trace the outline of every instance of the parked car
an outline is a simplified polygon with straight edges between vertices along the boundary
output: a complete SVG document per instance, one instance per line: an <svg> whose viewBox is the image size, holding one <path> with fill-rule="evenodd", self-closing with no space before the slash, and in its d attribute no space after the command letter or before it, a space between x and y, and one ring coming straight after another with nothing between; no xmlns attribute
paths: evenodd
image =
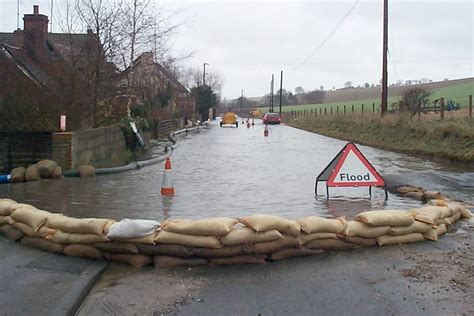
<svg viewBox="0 0 474 316"><path fill-rule="evenodd" d="M237 116L235 113L231 112L226 112L228 113L225 113L221 120L220 125L222 128L224 124L225 125L234 125L234 123L236 127L238 127L238 123Z"/></svg>
<svg viewBox="0 0 474 316"><path fill-rule="evenodd" d="M264 124L280 124L281 122L281 118L278 113L266 113L263 118L262 121Z"/></svg>

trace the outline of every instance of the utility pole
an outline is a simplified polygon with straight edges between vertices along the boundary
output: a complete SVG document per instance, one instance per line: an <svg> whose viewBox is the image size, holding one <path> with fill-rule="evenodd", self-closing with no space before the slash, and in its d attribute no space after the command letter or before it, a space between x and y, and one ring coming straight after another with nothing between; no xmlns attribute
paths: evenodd
<svg viewBox="0 0 474 316"><path fill-rule="evenodd" d="M279 114L281 118L282 108L282 90L283 74L283 70L281 70L280 91L280 97L279 110Z"/></svg>
<svg viewBox="0 0 474 316"><path fill-rule="evenodd" d="M51 0L51 6L50 4L51 10L50 16L51 18L51 24L50 33L54 32L53 31L53 0Z"/></svg>
<svg viewBox="0 0 474 316"><path fill-rule="evenodd" d="M270 112L274 112L274 106L273 108L274 102L274 74L272 74L271 87L271 103Z"/></svg>
<svg viewBox="0 0 474 316"><path fill-rule="evenodd" d="M203 69L204 67L203 72L203 87L205 84L206 68L206 65L210 65L207 63L203 63Z"/></svg>
<svg viewBox="0 0 474 316"><path fill-rule="evenodd" d="M243 88L241 91L240 106L240 113L239 113L242 118L242 111L243 97Z"/></svg>
<svg viewBox="0 0 474 316"><path fill-rule="evenodd" d="M382 88L381 109L381 115L384 116L387 111L388 77L387 62L388 40L388 0L384 0L383 15L383 58L382 62L383 66L382 75Z"/></svg>
<svg viewBox="0 0 474 316"><path fill-rule="evenodd" d="M20 29L19 26L19 18L20 20L19 14L20 0L17 0L17 27L18 31Z"/></svg>

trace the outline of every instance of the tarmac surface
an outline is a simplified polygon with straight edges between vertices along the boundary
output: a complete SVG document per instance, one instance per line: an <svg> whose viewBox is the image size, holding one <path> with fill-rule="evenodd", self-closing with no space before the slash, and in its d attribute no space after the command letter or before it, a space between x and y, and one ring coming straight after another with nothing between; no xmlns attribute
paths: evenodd
<svg viewBox="0 0 474 316"><path fill-rule="evenodd" d="M91 260L48 253L23 246L19 243L13 243L0 235L0 315L73 315L107 264L105 261Z"/></svg>
<svg viewBox="0 0 474 316"><path fill-rule="evenodd" d="M376 315L474 315L473 289L474 271L473 235L474 223L473 219L461 222L436 242L425 241L419 243L335 252L312 257L296 258L260 265L252 265L156 269L149 267L136 271L122 265L110 264L79 310L78 315Z"/></svg>

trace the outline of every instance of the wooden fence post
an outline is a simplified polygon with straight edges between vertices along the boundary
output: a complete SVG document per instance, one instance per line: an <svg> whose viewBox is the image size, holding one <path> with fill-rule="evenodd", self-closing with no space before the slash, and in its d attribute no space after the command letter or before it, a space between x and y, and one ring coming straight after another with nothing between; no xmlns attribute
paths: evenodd
<svg viewBox="0 0 474 316"><path fill-rule="evenodd" d="M337 106L337 111L336 113L338 116L339 112L339 106Z"/></svg>
<svg viewBox="0 0 474 316"><path fill-rule="evenodd" d="M440 118L442 120L444 120L444 112L445 108L444 97L442 97L441 100Z"/></svg>
<svg viewBox="0 0 474 316"><path fill-rule="evenodd" d="M322 108L320 108L319 111L320 117L322 113Z"/></svg>
<svg viewBox="0 0 474 316"><path fill-rule="evenodd" d="M324 114L327 115L327 108L325 106L324 110Z"/></svg>
<svg viewBox="0 0 474 316"><path fill-rule="evenodd" d="M375 103L371 104L374 106L372 106L373 108L373 112L375 115Z"/></svg>
<svg viewBox="0 0 474 316"><path fill-rule="evenodd" d="M361 111L363 115L364 112L364 104L361 104Z"/></svg>
<svg viewBox="0 0 474 316"><path fill-rule="evenodd" d="M344 115L346 115L346 105L344 105Z"/></svg>
<svg viewBox="0 0 474 316"><path fill-rule="evenodd" d="M352 113L354 113L354 104L352 104Z"/></svg>
<svg viewBox="0 0 474 316"><path fill-rule="evenodd" d="M469 116L472 120L472 95L469 95Z"/></svg>

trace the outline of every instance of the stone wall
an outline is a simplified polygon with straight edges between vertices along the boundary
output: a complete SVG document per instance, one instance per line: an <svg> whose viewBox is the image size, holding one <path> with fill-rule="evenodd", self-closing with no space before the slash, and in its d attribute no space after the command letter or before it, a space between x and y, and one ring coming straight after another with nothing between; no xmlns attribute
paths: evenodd
<svg viewBox="0 0 474 316"><path fill-rule="evenodd" d="M115 165L126 163L126 161L123 161L126 150L126 145L125 138L121 129L117 126L101 128L68 133L57 133L53 134L53 150L52 159L56 161L62 166L64 170L76 169L80 165L90 164L96 167L109 167Z"/></svg>

